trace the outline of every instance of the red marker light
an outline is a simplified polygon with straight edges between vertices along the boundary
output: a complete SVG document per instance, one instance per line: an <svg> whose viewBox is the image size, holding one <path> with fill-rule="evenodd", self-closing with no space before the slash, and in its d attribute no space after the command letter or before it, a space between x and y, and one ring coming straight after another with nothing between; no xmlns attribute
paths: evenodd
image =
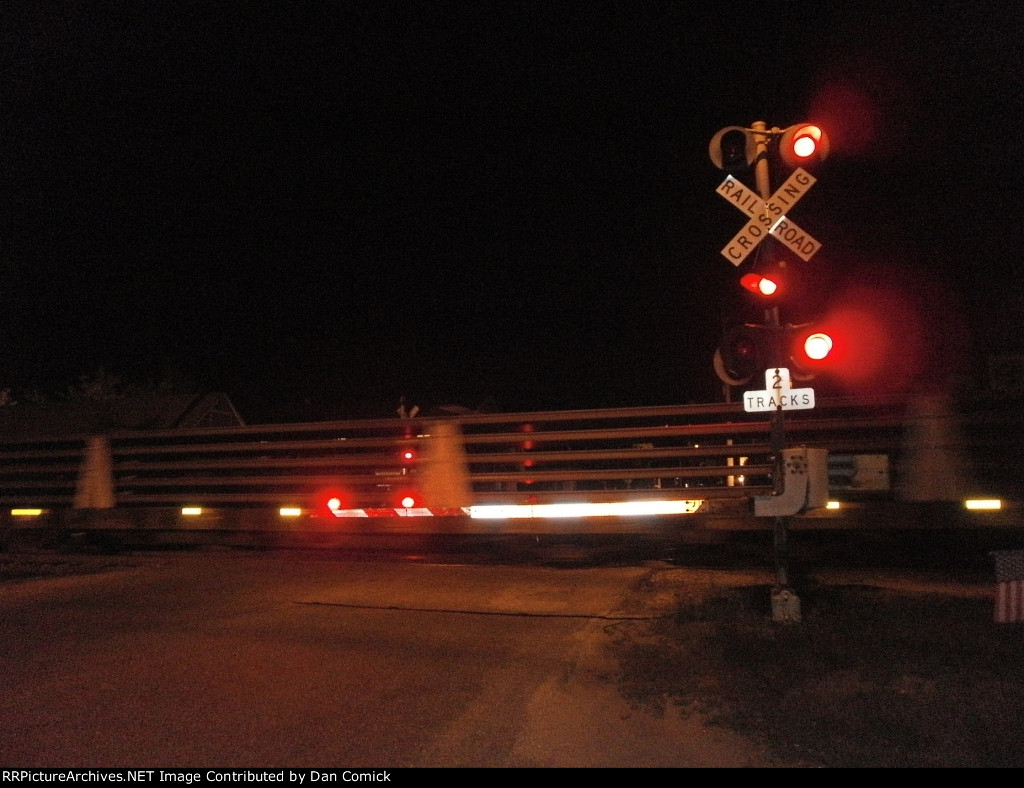
<svg viewBox="0 0 1024 788"><path fill-rule="evenodd" d="M351 508L353 504L353 499L349 492L338 487L334 487L320 490L316 492L314 500L315 504L314 511L319 514L329 513L339 517L338 513Z"/></svg>

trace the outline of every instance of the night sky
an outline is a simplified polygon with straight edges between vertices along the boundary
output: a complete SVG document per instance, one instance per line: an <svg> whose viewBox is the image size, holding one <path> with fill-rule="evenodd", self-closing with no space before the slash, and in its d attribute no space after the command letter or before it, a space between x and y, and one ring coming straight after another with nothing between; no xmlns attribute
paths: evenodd
<svg viewBox="0 0 1024 788"><path fill-rule="evenodd" d="M831 133L832 155L791 217L822 243L822 252L798 269L807 294L793 312L859 300L911 318L931 353L1024 351L1020 282L1024 15L1014 3L914 3L916 11L850 11L832 4L558 3L543 2L423 3L15 2L0 7L0 386L57 393L100 366L130 381L165 381L227 393L250 422L393 415L401 396L428 411L446 403L508 411L717 401L723 393L709 361L728 317L736 315L737 270L718 253L746 219L713 192L724 176L708 160L707 141L721 126L819 121Z"/></svg>

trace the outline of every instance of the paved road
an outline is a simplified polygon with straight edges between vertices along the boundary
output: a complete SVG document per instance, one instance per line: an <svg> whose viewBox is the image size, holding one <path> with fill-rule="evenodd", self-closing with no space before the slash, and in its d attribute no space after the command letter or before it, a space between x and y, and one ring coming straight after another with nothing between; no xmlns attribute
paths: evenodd
<svg viewBox="0 0 1024 788"><path fill-rule="evenodd" d="M620 617L659 615L671 606L672 594L639 591L657 567L562 569L330 561L314 554L221 554L133 556L118 559L119 568L88 575L25 581L0 587L0 761L2 766L239 767L589 766L738 766L759 764L760 755L744 740L669 712L660 718L629 706L616 691L616 667L607 653L608 629Z"/></svg>

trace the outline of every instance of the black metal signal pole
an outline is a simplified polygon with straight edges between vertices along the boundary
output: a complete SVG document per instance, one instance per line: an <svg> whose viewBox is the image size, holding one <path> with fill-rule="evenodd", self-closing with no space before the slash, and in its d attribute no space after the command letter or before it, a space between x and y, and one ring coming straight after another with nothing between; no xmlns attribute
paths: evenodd
<svg viewBox="0 0 1024 788"><path fill-rule="evenodd" d="M781 491L778 483L784 479L783 451L786 447L785 427L781 393L776 389L776 408L770 412L770 447L773 454L774 470L773 477L777 493ZM758 191L766 205L772 194L770 182L770 169L768 151L768 130L764 121L755 121L751 127L756 138L755 178ZM788 525L785 516L775 515L773 540L776 568L776 589L785 589L789 586ZM765 321L772 339L772 363L777 369L782 366L781 329L778 306L774 305L766 309Z"/></svg>

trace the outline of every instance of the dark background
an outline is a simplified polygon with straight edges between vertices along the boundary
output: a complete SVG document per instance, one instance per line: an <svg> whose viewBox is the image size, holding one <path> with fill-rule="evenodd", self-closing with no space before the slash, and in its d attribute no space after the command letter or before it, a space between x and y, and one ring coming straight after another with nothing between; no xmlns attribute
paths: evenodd
<svg viewBox="0 0 1024 788"><path fill-rule="evenodd" d="M792 218L824 245L812 262L797 266L805 292L783 319L802 319L838 303L868 305L887 316L884 374L849 385L855 391L909 383L954 357L961 384L983 387L974 360L1022 348L1018 260L1021 245L1022 13L1013 4L928 2L907 10L873 12L820 4L561 3L232 3L147 1L142 3L4 2L0 18L0 386L55 397L100 367L123 380L227 392L250 421L393 415L401 397L427 411L446 404L514 410L715 401L723 395L710 361L725 319L749 317L735 298L738 272L718 253L746 219L713 192L724 175L708 161L707 142L721 126L816 120L831 134L832 155Z"/></svg>

